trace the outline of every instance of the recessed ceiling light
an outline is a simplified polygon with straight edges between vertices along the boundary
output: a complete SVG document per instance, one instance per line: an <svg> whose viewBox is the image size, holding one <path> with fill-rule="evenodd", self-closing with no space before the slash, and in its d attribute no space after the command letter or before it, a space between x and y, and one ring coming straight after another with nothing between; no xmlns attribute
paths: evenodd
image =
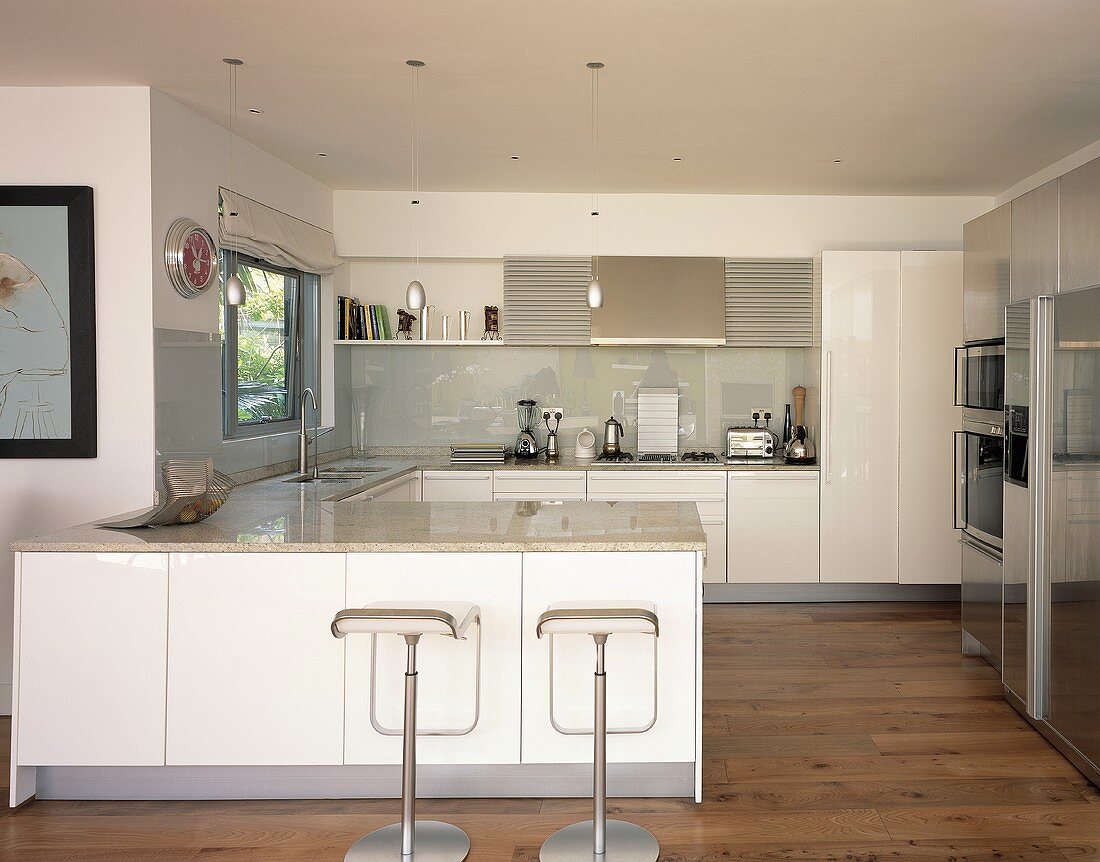
<svg viewBox="0 0 1100 862"><path fill-rule="evenodd" d="M837 158L836 158L832 160L833 165L834 164L839 164L843 163L843 159Z"/></svg>
<svg viewBox="0 0 1100 862"><path fill-rule="evenodd" d="M680 162L683 161L683 157L672 157L672 161L676 162Z"/></svg>
<svg viewBox="0 0 1100 862"><path fill-rule="evenodd" d="M316 156L321 158L325 158L329 155L328 154L324 152L319 152L315 154L317 155Z"/></svg>
<svg viewBox="0 0 1100 862"><path fill-rule="evenodd" d="M247 109L250 114L260 115L264 113L262 109L255 107L251 107Z"/></svg>
<svg viewBox="0 0 1100 862"><path fill-rule="evenodd" d="M510 158L512 160L519 160L521 156L517 155L511 155Z"/></svg>

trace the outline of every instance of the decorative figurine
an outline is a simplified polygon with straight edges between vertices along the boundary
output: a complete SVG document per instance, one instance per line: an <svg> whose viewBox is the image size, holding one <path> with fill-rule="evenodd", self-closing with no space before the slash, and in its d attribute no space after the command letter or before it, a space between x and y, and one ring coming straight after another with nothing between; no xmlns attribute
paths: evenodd
<svg viewBox="0 0 1100 862"><path fill-rule="evenodd" d="M395 340L401 339L412 340L412 324L417 318L402 308L398 308L398 312L399 324L397 333L395 335Z"/></svg>
<svg viewBox="0 0 1100 862"><path fill-rule="evenodd" d="M484 328L484 333L481 340L485 340L492 341L501 339L499 328L499 310L497 306L484 306L484 313L485 321Z"/></svg>

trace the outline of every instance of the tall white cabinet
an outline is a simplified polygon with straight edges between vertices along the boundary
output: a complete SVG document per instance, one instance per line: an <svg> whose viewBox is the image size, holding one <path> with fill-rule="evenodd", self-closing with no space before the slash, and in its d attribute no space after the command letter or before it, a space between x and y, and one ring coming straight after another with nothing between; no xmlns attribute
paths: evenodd
<svg viewBox="0 0 1100 862"><path fill-rule="evenodd" d="M961 286L961 252L823 252L821 262L822 290L822 375L820 457L821 469L821 533L820 562L822 582L959 582L958 545L951 530L951 480L949 454L951 432L959 426L953 403L952 347L962 343Z"/></svg>

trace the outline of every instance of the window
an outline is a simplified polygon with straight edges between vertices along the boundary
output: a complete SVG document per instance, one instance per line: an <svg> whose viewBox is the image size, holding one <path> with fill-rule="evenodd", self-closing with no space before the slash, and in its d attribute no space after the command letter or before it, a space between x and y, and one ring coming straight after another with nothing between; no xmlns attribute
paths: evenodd
<svg viewBox="0 0 1100 862"><path fill-rule="evenodd" d="M319 345L318 322L319 276L280 267L247 256L223 252L223 281L231 275L235 258L237 274L246 287L247 303L238 307L226 307L222 298L223 356L223 410L226 437L253 436L292 429L300 417L300 395L306 385L318 393Z"/></svg>

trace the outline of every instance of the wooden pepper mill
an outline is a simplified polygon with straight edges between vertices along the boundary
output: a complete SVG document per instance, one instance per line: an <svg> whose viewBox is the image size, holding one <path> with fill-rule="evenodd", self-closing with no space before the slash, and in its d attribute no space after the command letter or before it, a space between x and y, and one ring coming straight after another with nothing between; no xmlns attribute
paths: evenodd
<svg viewBox="0 0 1100 862"><path fill-rule="evenodd" d="M806 388L802 386L795 386L792 391L795 417L791 440L787 444L784 452L785 460L791 463L812 464L816 462L816 452L813 443L810 439L807 427L804 423L804 413L806 394Z"/></svg>

